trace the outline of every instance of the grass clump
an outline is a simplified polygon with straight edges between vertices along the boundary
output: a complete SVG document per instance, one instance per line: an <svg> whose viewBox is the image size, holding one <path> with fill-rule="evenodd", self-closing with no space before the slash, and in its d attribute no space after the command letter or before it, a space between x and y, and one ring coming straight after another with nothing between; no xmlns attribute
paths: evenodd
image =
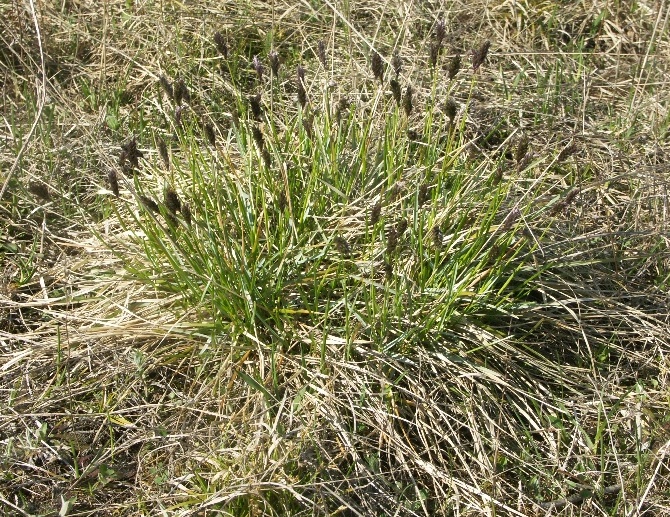
<svg viewBox="0 0 670 517"><path fill-rule="evenodd" d="M13 79L5 109L14 147L0 156L15 172L3 180L2 303L3 474L0 503L20 514L192 515L209 511L235 515L431 515L532 514L537 511L612 515L664 509L667 486L667 266L662 173L667 117L655 99L667 80L662 64L668 30L654 13L597 2L592 13L543 5L486 7L470 4L438 14L421 5L391 13L370 4L358 10L276 4L266 17L244 2L221 6L206 2L197 7L116 3L100 9L69 4L40 18L18 6L9 9L12 40L2 40L2 71ZM78 43L65 41L64 26L77 27ZM18 110L23 98L35 104L31 112ZM611 39L615 32L622 37L615 51ZM148 31L157 21L168 31Z"/></svg>

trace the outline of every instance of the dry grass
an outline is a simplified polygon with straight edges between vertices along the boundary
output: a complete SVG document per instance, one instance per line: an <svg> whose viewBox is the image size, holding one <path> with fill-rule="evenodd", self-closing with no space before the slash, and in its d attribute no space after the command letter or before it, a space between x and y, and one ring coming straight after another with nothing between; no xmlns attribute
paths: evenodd
<svg viewBox="0 0 670 517"><path fill-rule="evenodd" d="M669 348L668 157L669 9L665 2L422 2L293 2L99 3L74 1L0 5L0 69L3 79L0 220L0 390L0 442L3 446L0 503L8 515L386 515L660 515L669 512ZM388 317L398 332L381 337L362 323L366 311L357 306L346 324L329 326L317 318L288 317L276 335L220 323L208 304L160 285L161 270L151 268L133 192L139 185L119 167L120 147L137 135L143 188L160 202L164 185L191 162L243 171L243 153L233 144L236 112L258 89L253 55L266 60L270 45L282 56L277 99L268 94L270 67L265 65L263 108L275 110L276 134L289 141L298 110L295 72L298 62L306 66L306 93L319 118L324 97L349 99L358 118L370 121L370 141L384 137L384 112L395 103L369 69L373 48L385 60L387 85L393 53L403 56L402 85L413 87L412 112L403 128L429 140L426 112L443 122L448 98L456 100L459 135L450 152L404 168L397 199L383 208L392 222L408 213L404 202L428 173L453 159L467 172L463 197L433 200L430 222L444 228L453 216L478 222L498 170L507 193L492 228L503 227L514 206L525 207L514 222L530 244L512 248L522 266L491 308L467 313L468 300L458 300L455 316L442 326L409 298L439 296L408 289L403 308L418 307ZM354 244L363 236L374 199L365 191L337 204L322 227ZM179 142L173 109L157 84L160 76L184 78L192 97ZM244 69L236 74L221 72L213 35L220 30ZM436 71L431 73L429 47L437 20L445 19L447 30ZM361 271L386 249L383 241L376 252L346 250ZM469 53L491 40L487 61L473 74ZM173 168L167 171L155 144L159 136L169 142ZM462 68L454 81L444 79L451 56L462 54ZM199 128L203 121L216 127L216 146L208 148ZM116 201L107 182L110 169L119 172L121 199ZM421 264L399 258L398 275L409 278ZM596 493L579 504L563 503L586 488ZM456 245L476 239L463 222ZM416 329L417 318L426 318L439 333ZM522 137L528 138L529 152L514 158ZM469 289L488 282L491 266ZM320 62L318 41L324 41L326 67ZM559 156L574 143L572 156Z"/></svg>

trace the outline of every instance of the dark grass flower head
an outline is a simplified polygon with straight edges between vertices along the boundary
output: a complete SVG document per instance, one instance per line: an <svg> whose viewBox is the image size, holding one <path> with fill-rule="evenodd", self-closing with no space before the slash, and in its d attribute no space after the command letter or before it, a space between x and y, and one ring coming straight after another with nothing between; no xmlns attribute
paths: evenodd
<svg viewBox="0 0 670 517"><path fill-rule="evenodd" d="M268 169L271 167L272 163L272 156L269 150L265 147L264 147L261 152L261 156L263 160L263 162Z"/></svg>
<svg viewBox="0 0 670 517"><path fill-rule="evenodd" d="M249 102L252 111L253 119L260 120L262 115L261 98L261 92L255 95L248 98Z"/></svg>
<svg viewBox="0 0 670 517"><path fill-rule="evenodd" d="M159 137L157 140L157 144L159 155L166 169L169 169L170 163L167 145L163 139Z"/></svg>
<svg viewBox="0 0 670 517"><path fill-rule="evenodd" d="M571 142L569 145L562 149L558 156L556 160L559 163L564 161L577 152L578 152L579 148L575 142Z"/></svg>
<svg viewBox="0 0 670 517"><path fill-rule="evenodd" d="M216 139L214 127L211 123L204 123L203 126L203 130L207 140L211 146L215 146L216 142Z"/></svg>
<svg viewBox="0 0 670 517"><path fill-rule="evenodd" d="M457 52L450 60L447 70L448 78L451 80L455 78L459 71L461 66L461 56Z"/></svg>
<svg viewBox="0 0 670 517"><path fill-rule="evenodd" d="M324 41L320 40L317 45L317 48L316 53L317 57L324 68L327 68L327 63L326 46Z"/></svg>
<svg viewBox="0 0 670 517"><path fill-rule="evenodd" d="M333 241L333 243L337 251L345 257L349 257L351 254L351 247L345 238L340 236L336 236Z"/></svg>
<svg viewBox="0 0 670 517"><path fill-rule="evenodd" d="M305 108L307 101L307 93L305 87L305 69L300 65L298 65L297 70L297 89L298 101L301 107Z"/></svg>
<svg viewBox="0 0 670 517"><path fill-rule="evenodd" d="M254 55L252 62L252 66L256 72L259 83L261 83L265 69L263 65L258 56L259 55Z"/></svg>
<svg viewBox="0 0 670 517"><path fill-rule="evenodd" d="M422 138L422 136L418 129L413 128L409 128L408 130L407 128L407 135L408 139L412 142L420 142Z"/></svg>
<svg viewBox="0 0 670 517"><path fill-rule="evenodd" d="M397 231L395 227L390 227L387 234L387 241L386 252L389 254L393 254L397 248L398 242L398 235Z"/></svg>
<svg viewBox="0 0 670 517"><path fill-rule="evenodd" d="M393 55L391 64L395 74L397 80L401 72L402 68L402 58L398 52L395 52Z"/></svg>
<svg viewBox="0 0 670 517"><path fill-rule="evenodd" d="M396 182L393 186L388 193L388 200L391 202L397 201L400 197L401 198L404 192L404 185L400 182Z"/></svg>
<svg viewBox="0 0 670 517"><path fill-rule="evenodd" d="M579 193L579 191L577 188L573 188L566 196L564 200L564 203L566 207L572 203L576 198Z"/></svg>
<svg viewBox="0 0 670 517"><path fill-rule="evenodd" d="M380 219L381 215L382 205L381 201L378 201L372 208L370 212L370 216L369 221L370 226L374 226Z"/></svg>
<svg viewBox="0 0 670 517"><path fill-rule="evenodd" d="M392 279L393 275L393 262L390 260L384 262L384 273L387 280L388 280Z"/></svg>
<svg viewBox="0 0 670 517"><path fill-rule="evenodd" d="M228 51L229 51L227 43L225 39L221 33L217 31L213 37L214 42L219 53L222 56L226 59L228 58Z"/></svg>
<svg viewBox="0 0 670 517"><path fill-rule="evenodd" d="M430 198L430 193L429 186L427 182L423 182L420 186L417 196L417 202L420 207L427 202Z"/></svg>
<svg viewBox="0 0 670 517"><path fill-rule="evenodd" d="M260 150L264 149L264 139L263 134L260 128L254 125L252 128L252 132L253 138L256 144Z"/></svg>
<svg viewBox="0 0 670 517"><path fill-rule="evenodd" d="M184 102L189 103L191 99L190 93L183 79L179 78L175 81L173 89L174 89L174 99L176 104L180 105Z"/></svg>
<svg viewBox="0 0 670 517"><path fill-rule="evenodd" d="M436 226L435 226L432 231L433 243L434 244L436 248L441 248L443 245L444 235L440 228Z"/></svg>
<svg viewBox="0 0 670 517"><path fill-rule="evenodd" d="M157 203L152 199L146 196L142 195L139 198L142 205L147 209L155 213L159 213L159 207Z"/></svg>
<svg viewBox="0 0 670 517"><path fill-rule="evenodd" d="M181 203L177 193L172 187L168 187L165 192L164 197L165 201L165 205L172 214L177 214L175 213L181 210Z"/></svg>
<svg viewBox="0 0 670 517"><path fill-rule="evenodd" d="M505 162L500 162L495 170L492 175L492 184L495 186L499 184L502 180L504 176L504 170L506 166Z"/></svg>
<svg viewBox="0 0 670 517"><path fill-rule="evenodd" d="M28 187L29 191L37 197L44 201L50 201L51 197L49 189L46 185L40 182L31 182Z"/></svg>
<svg viewBox="0 0 670 517"><path fill-rule="evenodd" d="M390 84L391 91L394 99L395 100L397 105L400 106L402 102L402 93L400 83L395 79L391 79Z"/></svg>
<svg viewBox="0 0 670 517"><path fill-rule="evenodd" d="M561 202L557 203L551 212L552 217L553 216L557 215L565 210L576 198L580 191L576 188L572 188Z"/></svg>
<svg viewBox="0 0 670 517"><path fill-rule="evenodd" d="M187 203L182 203L181 208L181 213L184 218L184 219L189 226L191 225L192 219L192 212L189 204Z"/></svg>
<svg viewBox="0 0 670 517"><path fill-rule="evenodd" d="M444 112L448 119L450 124L453 124L458 110L458 106L455 100L449 98L446 102L444 108Z"/></svg>
<svg viewBox="0 0 670 517"><path fill-rule="evenodd" d="M436 42L431 42L429 49L429 63L432 69L436 68L440 51L440 45Z"/></svg>
<svg viewBox="0 0 670 517"><path fill-rule="evenodd" d="M283 213L288 206L288 202L285 190L281 190L277 203L277 207L279 211L279 212Z"/></svg>
<svg viewBox="0 0 670 517"><path fill-rule="evenodd" d="M308 115L310 116L304 116L302 119L302 125L305 132L307 136L311 139L313 136L313 127L314 129L313 123L314 119L313 115Z"/></svg>
<svg viewBox="0 0 670 517"><path fill-rule="evenodd" d="M478 159L483 154L481 147L477 144L482 140L478 137L466 144L463 151L463 155L467 163L472 163Z"/></svg>
<svg viewBox="0 0 670 517"><path fill-rule="evenodd" d="M348 111L351 103L349 99L345 95L339 99L337 106L335 115L337 122L340 123L342 115L347 111Z"/></svg>
<svg viewBox="0 0 670 517"><path fill-rule="evenodd" d="M270 65L271 71L274 77L278 77L280 65L280 60L279 55L274 49L269 53L268 58Z"/></svg>
<svg viewBox="0 0 670 517"><path fill-rule="evenodd" d="M472 64L474 72L475 70L476 72L485 61L487 57L491 43L489 40L488 40L483 43L481 47L473 51Z"/></svg>
<svg viewBox="0 0 670 517"><path fill-rule="evenodd" d="M446 36L446 25L445 20L441 19L436 22L434 33L436 46L440 47L441 46Z"/></svg>
<svg viewBox="0 0 670 517"><path fill-rule="evenodd" d="M179 127L183 126L182 125L182 115L184 111L185 107L180 105L178 105L175 109L174 115L175 125Z"/></svg>
<svg viewBox="0 0 670 517"><path fill-rule="evenodd" d="M383 61L380 55L377 51L373 51L371 58L371 67L374 77L383 83L384 69L383 65Z"/></svg>
<svg viewBox="0 0 670 517"><path fill-rule="evenodd" d="M404 234L408 227L408 222L406 218L402 218L397 221L396 226L396 232L398 236L399 237L400 237Z"/></svg>
<svg viewBox="0 0 670 517"><path fill-rule="evenodd" d="M169 80L165 75L161 75L160 79L159 77L159 82L163 90L166 94L167 96L170 100L174 99L174 92L173 87Z"/></svg>
<svg viewBox="0 0 670 517"><path fill-rule="evenodd" d="M517 169L518 171L522 171L526 169L532 164L534 157L534 156L533 152L528 151L522 160L517 163Z"/></svg>
<svg viewBox="0 0 670 517"><path fill-rule="evenodd" d="M120 163L123 167L127 162L129 165L131 170L137 168L139 164L139 158L143 158L144 156L143 152L138 149L137 145L136 136L133 136L129 141L121 145Z"/></svg>
<svg viewBox="0 0 670 517"><path fill-rule="evenodd" d="M403 100L403 107L406 114L408 117L411 113L413 108L413 90L410 84L406 87L405 94Z"/></svg>
<svg viewBox="0 0 670 517"><path fill-rule="evenodd" d="M521 216L519 208L516 205L508 214L503 221L501 225L501 230L506 231L510 230Z"/></svg>
<svg viewBox="0 0 670 517"><path fill-rule="evenodd" d="M111 169L108 173L107 177L110 188L114 195L118 198L120 194L118 178L117 174L115 170Z"/></svg>
<svg viewBox="0 0 670 517"><path fill-rule="evenodd" d="M523 135L518 142L517 147L515 153L515 160L518 164L525 158L528 153L529 147L529 138L525 135Z"/></svg>

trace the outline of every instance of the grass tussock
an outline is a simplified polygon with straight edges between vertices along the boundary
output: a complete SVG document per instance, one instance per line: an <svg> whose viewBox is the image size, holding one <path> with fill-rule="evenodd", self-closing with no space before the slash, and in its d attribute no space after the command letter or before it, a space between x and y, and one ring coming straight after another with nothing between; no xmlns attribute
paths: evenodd
<svg viewBox="0 0 670 517"><path fill-rule="evenodd" d="M630 515L668 512L668 315L667 140L668 28L665 13L646 3L561 6L551 2L411 4L389 11L368 0L354 6L198 2L198 6L122 3L4 6L0 58L4 81L1 212L0 362L2 470L0 501L10 515L432 515Z"/></svg>

